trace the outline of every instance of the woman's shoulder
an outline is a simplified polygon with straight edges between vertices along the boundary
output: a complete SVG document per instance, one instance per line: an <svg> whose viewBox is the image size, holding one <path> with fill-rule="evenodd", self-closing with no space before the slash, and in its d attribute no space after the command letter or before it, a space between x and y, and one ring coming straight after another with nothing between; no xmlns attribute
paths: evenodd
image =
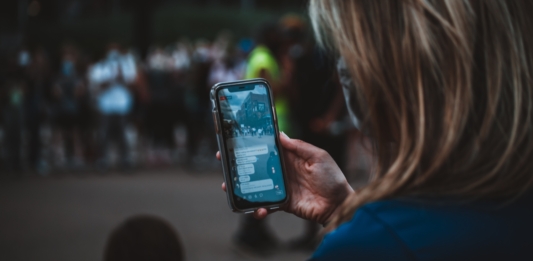
<svg viewBox="0 0 533 261"><path fill-rule="evenodd" d="M335 230L326 235L311 260L352 260L356 258L363 260L411 260L414 256L397 235L393 229L376 214L375 210L383 207L391 202L381 201L365 205L358 209L351 221L344 223ZM386 248L388 251L381 251Z"/></svg>
<svg viewBox="0 0 533 261"><path fill-rule="evenodd" d="M412 260L437 258L454 259L468 257L478 258L480 254L493 257L514 251L515 259L527 254L526 247L533 244L529 236L533 233L533 209L529 207L533 202L532 197L526 196L521 199L511 202L464 202L447 199L408 198L380 201L367 204L358 209L351 220L341 225L334 231L326 235L323 241L313 256L313 260L351 260L355 258L378 260Z"/></svg>

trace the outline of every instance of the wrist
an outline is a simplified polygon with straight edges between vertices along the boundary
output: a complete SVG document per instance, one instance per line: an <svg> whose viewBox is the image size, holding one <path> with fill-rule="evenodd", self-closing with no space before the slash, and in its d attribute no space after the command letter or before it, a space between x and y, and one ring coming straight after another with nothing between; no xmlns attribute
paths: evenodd
<svg viewBox="0 0 533 261"><path fill-rule="evenodd" d="M335 217L341 211L343 202L351 195L355 192L351 186L346 182L344 188L339 190L341 192L339 196L337 201L332 206L332 208L326 216L326 217L323 222L319 223L324 227L326 227Z"/></svg>

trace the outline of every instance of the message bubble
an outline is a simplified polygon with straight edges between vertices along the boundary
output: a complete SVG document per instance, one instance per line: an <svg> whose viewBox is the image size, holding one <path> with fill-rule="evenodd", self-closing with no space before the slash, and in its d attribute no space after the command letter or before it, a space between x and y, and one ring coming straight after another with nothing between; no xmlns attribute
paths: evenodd
<svg viewBox="0 0 533 261"><path fill-rule="evenodd" d="M235 157L238 158L254 156L266 154L268 153L268 146L266 145L260 145L262 146L257 146L241 148L235 148Z"/></svg>
<svg viewBox="0 0 533 261"><path fill-rule="evenodd" d="M253 164L246 164L242 165L238 165L237 167L237 171L239 176L246 175L250 175L255 173L255 169Z"/></svg>
<svg viewBox="0 0 533 261"><path fill-rule="evenodd" d="M246 182L250 181L250 176L246 175L242 176L239 176L239 181L242 182Z"/></svg>
<svg viewBox="0 0 533 261"><path fill-rule="evenodd" d="M253 156L249 157L238 158L237 157L236 162L238 165L245 164L253 163L257 162L257 157Z"/></svg>
<svg viewBox="0 0 533 261"><path fill-rule="evenodd" d="M244 183L241 183L241 192L244 194L256 192L260 191L271 190L274 188L272 179L263 179L265 180L261 180Z"/></svg>

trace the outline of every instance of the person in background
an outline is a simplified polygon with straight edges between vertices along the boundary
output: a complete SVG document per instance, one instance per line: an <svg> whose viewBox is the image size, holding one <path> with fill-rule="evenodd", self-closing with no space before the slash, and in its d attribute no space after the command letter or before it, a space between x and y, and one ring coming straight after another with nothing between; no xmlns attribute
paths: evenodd
<svg viewBox="0 0 533 261"><path fill-rule="evenodd" d="M3 141L5 145L5 156L6 168L8 172L20 172L23 170L21 149L22 141L22 134L24 123L23 105L24 99L24 91L26 88L26 82L20 71L11 75L5 85L6 89L6 96L4 105L2 109L3 113L4 128Z"/></svg>
<svg viewBox="0 0 533 261"><path fill-rule="evenodd" d="M105 247L103 261L110 261L180 261L185 260L183 247L178 235L172 226L165 220L158 217L147 215L137 215L127 219L114 229L109 236Z"/></svg>
<svg viewBox="0 0 533 261"><path fill-rule="evenodd" d="M55 129L55 137L56 143L63 145L64 162L67 167L71 168L80 164L80 157L76 157L76 144L79 138L78 131L78 125L82 120L80 116L82 102L81 101L86 88L83 78L78 76L76 68L77 57L73 49L66 46L62 52L62 57L60 70L60 74L52 88L52 98L53 100L52 107ZM60 160L59 153L57 153L56 160Z"/></svg>
<svg viewBox="0 0 533 261"><path fill-rule="evenodd" d="M28 82L27 78L28 68L31 63L31 53L26 46L21 46L18 51L9 56L1 63L5 62L6 70L2 72L3 79L0 91L0 108L3 132L2 143L3 147L0 147L0 152L4 157L4 168L8 174L9 172L17 173L23 171L22 152L22 133L24 126L24 114L25 94L28 87Z"/></svg>
<svg viewBox="0 0 533 261"><path fill-rule="evenodd" d="M171 151L174 147L174 127L176 120L175 115L179 115L184 110L179 107L183 104L180 98L180 83L174 80L173 75L174 75L175 65L174 59L170 52L162 50L163 48L158 47L153 50L148 59L148 69L147 77L150 95L148 101L146 123L147 132L149 139L150 147L147 160L152 165L163 165L171 163Z"/></svg>
<svg viewBox="0 0 533 261"><path fill-rule="evenodd" d="M78 108L78 113L79 117L76 122L76 138L78 147L80 163L85 167L89 166L97 161L98 146L98 142L94 134L96 133L97 117L97 112L96 112L90 91L88 80L86 76L89 63L88 57L80 48L73 44L65 45L65 49L70 49L74 55L77 75L79 75L83 80L83 86L79 89L77 94Z"/></svg>
<svg viewBox="0 0 533 261"><path fill-rule="evenodd" d="M342 130L335 130L334 126L338 125L345 113L342 91L338 78L334 60L309 39L307 26L304 19L297 15L290 14L283 17L281 21L285 42L282 60L285 68L290 68L290 76L287 80L290 91L290 110L294 119L293 123L297 131L292 136L299 138L328 152L342 169L345 165L346 137ZM291 249L310 251L314 250L320 241L319 234L319 225L311 221L307 221L304 234L289 243Z"/></svg>
<svg viewBox="0 0 533 261"><path fill-rule="evenodd" d="M211 113L211 104L209 98L209 93L211 86L209 86L209 79L210 69L213 62L213 58L210 44L204 39L198 39L195 43L194 50L192 54L192 64L190 72L190 84L186 85L184 98L186 111L185 120L187 132L187 143L186 167L192 170L200 166L197 161L198 148L200 147L201 138L207 135L213 136L214 126L209 117ZM210 146L216 146L215 140L211 138Z"/></svg>
<svg viewBox="0 0 533 261"><path fill-rule="evenodd" d="M236 53L236 47L233 45L228 45L225 51L220 54L220 58L214 60L212 65L211 65L208 82L208 85L212 86L218 82L222 82L235 81L243 79L246 67L246 63L244 59L241 59Z"/></svg>
<svg viewBox="0 0 533 261"><path fill-rule="evenodd" d="M277 116L279 129L290 134L292 130L290 123L290 118L287 79L289 79L292 70L281 66L280 60L283 54L284 40L280 24L276 22L269 22L262 25L259 29L256 38L256 47L250 52L246 67L245 79L262 78L268 81L272 88L274 96L274 100Z"/></svg>
<svg viewBox="0 0 533 261"><path fill-rule="evenodd" d="M185 72L190 68L191 64L191 53L192 51L190 49L188 40L184 38L177 42L175 48L172 53L173 66L174 70L175 70L179 72Z"/></svg>
<svg viewBox="0 0 533 261"><path fill-rule="evenodd" d="M128 117L133 107L133 96L128 84L133 83L137 77L137 70L134 58L129 53L123 54L118 45L111 44L106 58L92 67L90 71L90 78L93 82L93 90L100 118L99 124L100 166L104 169L110 166L108 151L110 144L114 142L118 146L120 162L122 166L126 167L130 165L129 158L128 146L125 133Z"/></svg>
<svg viewBox="0 0 533 261"><path fill-rule="evenodd" d="M27 75L28 83L28 88L26 92L26 97L24 105L25 125L28 135L28 142L27 146L28 150L27 159L30 169L37 171L41 174L46 174L46 167L45 162L41 155L42 145L41 137L40 136L41 126L44 120L46 104L45 94L50 89L52 74L50 68L50 64L47 53L43 47L38 47L33 52L32 59L28 67Z"/></svg>
<svg viewBox="0 0 533 261"><path fill-rule="evenodd" d="M278 60L281 54L283 41L280 25L274 22L270 22L262 25L259 29L256 38L256 47L250 52L246 66L245 79L260 78L266 79L270 84L273 90L275 107L276 108L279 130L290 132L288 104L288 99L285 94L281 69ZM255 219L249 215L242 216L242 218L234 239L235 244L242 249L261 255L272 253L277 247L279 243L268 227L265 221ZM248 132L251 136L255 136L255 128L248 128Z"/></svg>

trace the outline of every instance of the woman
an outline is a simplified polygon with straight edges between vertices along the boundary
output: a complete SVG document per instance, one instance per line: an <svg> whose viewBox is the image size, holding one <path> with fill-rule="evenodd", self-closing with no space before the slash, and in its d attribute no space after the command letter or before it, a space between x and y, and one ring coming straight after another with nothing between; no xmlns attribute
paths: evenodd
<svg viewBox="0 0 533 261"><path fill-rule="evenodd" d="M297 216L323 223L329 231L311 260L533 260L533 253L527 248L533 245L533 199L530 194L533 178L533 62L532 1L420 0L377 1L371 0L331 1L311 0L310 12L319 40L327 46L332 46L343 59L355 87L344 86L349 107L363 132L372 136L377 161L372 180L367 186L357 191L352 190L335 163L327 153L306 143L280 135L285 152L291 199L284 210ZM253 214L260 219L268 214L264 208Z"/></svg>

